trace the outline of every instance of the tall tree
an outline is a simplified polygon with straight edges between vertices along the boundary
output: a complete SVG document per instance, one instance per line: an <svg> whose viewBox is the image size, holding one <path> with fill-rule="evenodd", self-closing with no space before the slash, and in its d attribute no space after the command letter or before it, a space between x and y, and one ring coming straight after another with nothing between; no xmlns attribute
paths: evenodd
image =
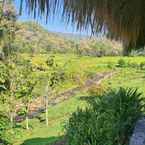
<svg viewBox="0 0 145 145"><path fill-rule="evenodd" d="M49 73L48 74L48 81L46 86L45 95L45 111L46 115L45 116L46 122L46 126L48 126L48 103L50 102L48 102L50 98L48 97L54 97L56 92L56 88L60 83L62 79L61 78L62 76L60 72L61 71L56 63L55 58L54 56L51 56L47 59L46 64L47 64Z"/></svg>
<svg viewBox="0 0 145 145"><path fill-rule="evenodd" d="M28 131L29 127L29 116L30 106L34 98L33 95L33 91L37 82L36 81L33 76L33 73L32 68L30 62L27 62L23 65L25 65L23 69L22 70L23 72L22 73L21 84L18 91L19 93L19 95L20 101L21 99L24 106L23 109L26 121L26 128Z"/></svg>
<svg viewBox="0 0 145 145"><path fill-rule="evenodd" d="M6 1L2 3L0 1L0 46L2 50L1 50L4 55L4 56L6 60L8 56L9 56L12 51L12 43L15 37L16 21L16 12L14 7L12 3L12 1L8 0Z"/></svg>

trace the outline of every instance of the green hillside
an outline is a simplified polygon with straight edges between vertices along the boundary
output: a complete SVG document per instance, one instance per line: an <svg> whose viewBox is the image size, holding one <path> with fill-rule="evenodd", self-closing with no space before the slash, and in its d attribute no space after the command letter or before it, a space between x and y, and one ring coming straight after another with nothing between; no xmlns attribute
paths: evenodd
<svg viewBox="0 0 145 145"><path fill-rule="evenodd" d="M110 41L106 39L90 38L85 37L77 40L74 40L75 35L69 35L69 39L66 39L66 34L49 32L35 22L26 22L22 23L18 22L17 25L16 37L14 43L14 48L20 52L27 52L33 54L44 53L48 53L52 52L56 53L72 53L80 55L93 56L104 56L108 55L112 56L121 54L121 49L122 49L121 45L117 42L113 41Z"/></svg>
<svg viewBox="0 0 145 145"><path fill-rule="evenodd" d="M41 53L53 51L55 52L55 50L62 52L64 52L67 50L74 51L70 49L74 47L74 43L72 41L66 40L62 37L61 37L54 33L51 33L46 30L42 27L36 23L32 22L26 22L24 23L18 23L17 25L16 38L14 44L19 50L21 52L36 53Z"/></svg>

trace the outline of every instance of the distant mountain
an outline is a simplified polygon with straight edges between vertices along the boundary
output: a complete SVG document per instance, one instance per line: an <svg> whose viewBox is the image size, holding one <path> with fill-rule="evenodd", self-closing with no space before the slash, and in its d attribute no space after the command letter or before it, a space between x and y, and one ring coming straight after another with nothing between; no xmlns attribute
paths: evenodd
<svg viewBox="0 0 145 145"><path fill-rule="evenodd" d="M78 40L76 41L83 39L91 37L86 35L80 34L69 33L55 32L50 32L56 34L59 36L69 40L73 40L75 41Z"/></svg>

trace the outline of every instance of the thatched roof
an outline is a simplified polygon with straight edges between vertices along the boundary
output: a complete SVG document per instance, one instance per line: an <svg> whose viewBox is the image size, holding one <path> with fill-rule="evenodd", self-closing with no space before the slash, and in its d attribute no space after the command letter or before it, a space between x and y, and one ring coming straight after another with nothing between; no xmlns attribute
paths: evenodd
<svg viewBox="0 0 145 145"><path fill-rule="evenodd" d="M63 9L62 15L64 19L68 22L73 22L71 23L76 24L77 28L79 29L91 27L92 28L92 32L103 32L113 34L112 36L115 38L122 40L125 44L131 47L139 47L144 46L145 42L145 12L144 14L145 6L145 0L25 0L28 8L32 12L36 15L36 14L41 15L46 15L47 20L48 19L50 14L55 14L56 11L60 11Z"/></svg>

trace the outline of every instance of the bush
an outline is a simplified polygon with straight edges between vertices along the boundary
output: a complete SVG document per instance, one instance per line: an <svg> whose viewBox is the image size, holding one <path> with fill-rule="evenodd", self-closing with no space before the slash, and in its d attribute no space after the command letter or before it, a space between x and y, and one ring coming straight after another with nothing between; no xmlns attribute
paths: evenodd
<svg viewBox="0 0 145 145"><path fill-rule="evenodd" d="M145 62L141 62L140 64L140 68L141 70L145 70Z"/></svg>
<svg viewBox="0 0 145 145"><path fill-rule="evenodd" d="M9 121L6 115L5 116L3 112L0 112L0 137L4 131L8 128Z"/></svg>
<svg viewBox="0 0 145 145"><path fill-rule="evenodd" d="M11 144L7 142L9 142L9 138L10 137L6 136L6 134L8 131L10 127L9 120L7 116L3 114L5 113L4 112L0 112L0 143L3 143L7 145L7 144Z"/></svg>
<svg viewBox="0 0 145 145"><path fill-rule="evenodd" d="M119 59L117 65L117 67L126 67L127 65L124 59Z"/></svg>
<svg viewBox="0 0 145 145"><path fill-rule="evenodd" d="M109 69L113 69L114 67L114 65L113 64L108 62L107 65L107 66Z"/></svg>
<svg viewBox="0 0 145 145"><path fill-rule="evenodd" d="M143 104L145 100L141 98L141 93L138 93L138 91L134 89L128 89L120 88L119 90L115 91L113 90L100 96L96 96L89 99L89 107L84 110L80 109L77 110L77 112L73 113L66 127L66 134L68 141L69 145L128 145L129 138L133 131L133 129L137 120L142 116L144 111L144 107Z"/></svg>

